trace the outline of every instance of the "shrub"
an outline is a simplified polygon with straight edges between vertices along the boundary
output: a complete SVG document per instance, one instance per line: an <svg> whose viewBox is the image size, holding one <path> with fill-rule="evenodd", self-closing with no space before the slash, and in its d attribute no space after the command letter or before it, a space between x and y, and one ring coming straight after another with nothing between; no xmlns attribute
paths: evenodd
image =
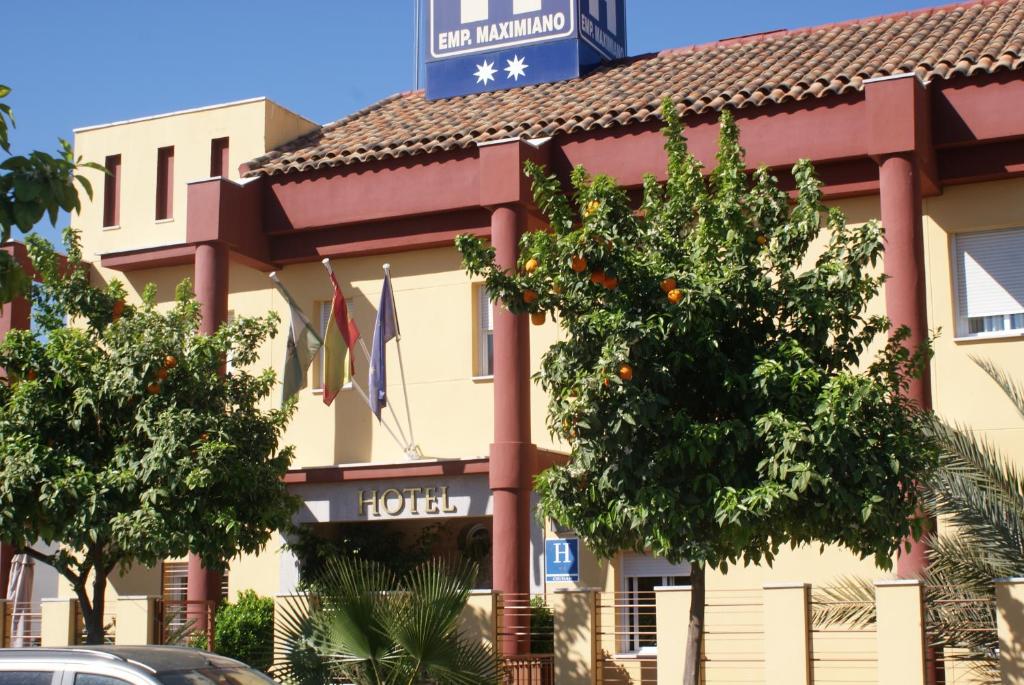
<svg viewBox="0 0 1024 685"><path fill-rule="evenodd" d="M251 590L245 590L239 594L237 603L223 603L216 614L215 629L215 650L218 654L239 660L251 666L265 671L271 666L273 659L274 606L272 598L261 597Z"/></svg>

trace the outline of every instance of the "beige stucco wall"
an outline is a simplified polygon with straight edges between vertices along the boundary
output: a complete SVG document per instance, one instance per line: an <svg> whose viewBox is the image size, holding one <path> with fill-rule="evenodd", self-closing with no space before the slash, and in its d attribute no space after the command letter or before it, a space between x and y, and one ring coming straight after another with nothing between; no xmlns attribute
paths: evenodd
<svg viewBox="0 0 1024 685"><path fill-rule="evenodd" d="M84 230L83 241L87 259L94 260L97 254L182 242L185 238L187 182L210 177L211 140L229 137L228 177L238 179L238 165L312 129L316 125L262 97L249 100L129 121L76 129L74 137L75 154L87 161L103 165L107 156L121 154L120 218L118 227L102 229L104 172L87 169L82 172L94 188L94 201L84 203L81 214L72 218L72 225ZM155 221L157 149L174 145L173 197L172 219Z"/></svg>
<svg viewBox="0 0 1024 685"><path fill-rule="evenodd" d="M938 415L973 428L1020 464L1024 462L1024 422L996 384L971 360L971 356L989 360L1017 381L1024 381L1024 338L1019 335L1004 338L962 341L956 340L956 300L952 278L952 239L957 233L1019 227L1024 227L1024 178L987 183L950 187L940 196L925 200L924 245L927 269L927 296L928 316L933 328L939 330L931 372L933 406Z"/></svg>

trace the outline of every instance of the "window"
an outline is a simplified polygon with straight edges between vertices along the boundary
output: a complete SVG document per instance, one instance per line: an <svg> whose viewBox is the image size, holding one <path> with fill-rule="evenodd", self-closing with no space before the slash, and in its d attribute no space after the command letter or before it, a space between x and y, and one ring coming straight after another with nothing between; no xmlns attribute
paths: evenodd
<svg viewBox="0 0 1024 685"><path fill-rule="evenodd" d="M75 685L133 685L128 681L115 677L104 675L82 673L77 673L74 681Z"/></svg>
<svg viewBox="0 0 1024 685"><path fill-rule="evenodd" d="M671 564L663 559L639 554L630 553L622 555L620 569L623 580L623 593L621 622L623 627L623 652L644 655L656 654L656 607L655 588L660 587L688 585L690 569L689 564Z"/></svg>
<svg viewBox="0 0 1024 685"><path fill-rule="evenodd" d="M173 183L174 161L174 146L158 148L157 164L156 210L155 215L156 220L164 220L172 218L173 210Z"/></svg>
<svg viewBox="0 0 1024 685"><path fill-rule="evenodd" d="M211 153L210 176L215 177L221 176L225 178L229 176L229 137L224 137L211 140Z"/></svg>
<svg viewBox="0 0 1024 685"><path fill-rule="evenodd" d="M476 314L476 323L477 329L476 342L477 348L476 352L475 375L481 377L492 376L494 371L493 328L493 318L494 306L485 287L480 284L475 286Z"/></svg>
<svg viewBox="0 0 1024 685"><path fill-rule="evenodd" d="M116 155L106 156L105 163L106 175L104 181L103 227L114 227L119 225L119 215L121 172L121 155Z"/></svg>
<svg viewBox="0 0 1024 685"><path fill-rule="evenodd" d="M313 322L315 326L318 325L318 332L322 340L326 339L326 334L331 317L332 307L332 301L320 301L315 304L314 310L317 314L317 321ZM314 380L313 389L316 393L322 391L324 380L324 352L322 346L314 362ZM351 317L351 311L352 303L351 299L346 298L346 303ZM351 383L342 386L344 390L352 387Z"/></svg>
<svg viewBox="0 0 1024 685"><path fill-rule="evenodd" d="M38 671L5 671L0 673L0 685L51 685L54 678L54 672Z"/></svg>
<svg viewBox="0 0 1024 685"><path fill-rule="evenodd" d="M225 371L228 375L234 371L234 360L232 352L229 350L227 353L225 363ZM234 322L235 318L235 311L228 309L227 315L225 323L230 324Z"/></svg>
<svg viewBox="0 0 1024 685"><path fill-rule="evenodd" d="M957 332L959 337L979 337L1009 333L1015 331L1024 333L1024 260L1024 228L956 235L954 242L954 263L957 294Z"/></svg>
<svg viewBox="0 0 1024 685"><path fill-rule="evenodd" d="M162 565L162 586L161 593L164 605L164 620L170 633L184 631L187 624L187 586L188 566L187 562L171 562L165 561Z"/></svg>

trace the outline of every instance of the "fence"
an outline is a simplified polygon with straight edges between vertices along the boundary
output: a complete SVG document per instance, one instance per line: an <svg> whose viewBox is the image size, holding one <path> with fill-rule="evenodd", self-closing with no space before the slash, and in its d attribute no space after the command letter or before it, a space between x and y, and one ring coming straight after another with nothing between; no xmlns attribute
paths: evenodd
<svg viewBox="0 0 1024 685"><path fill-rule="evenodd" d="M112 608L109 603L104 606L104 610L102 618L103 634L103 638L104 644L115 644L116 638L117 610L116 602ZM78 645L87 643L87 634L84 617L80 602L76 601L73 604L73 619L75 623L75 633Z"/></svg>
<svg viewBox="0 0 1024 685"><path fill-rule="evenodd" d="M654 650L657 643L656 616L656 593L652 591L636 591L632 592L599 592L595 598L595 629L597 649L596 682L602 685L627 685L633 683L646 685L656 683L657 671L657 662Z"/></svg>
<svg viewBox="0 0 1024 685"><path fill-rule="evenodd" d="M554 685L553 640L553 617L542 596L532 596L528 594L503 593L496 596L494 618L497 650L504 672L504 684L509 685Z"/></svg>
<svg viewBox="0 0 1024 685"><path fill-rule="evenodd" d="M41 635L42 619L41 606L37 603L4 601L3 609L2 647L18 646L23 647L38 647L41 643ZM16 625L15 621L15 615L19 617Z"/></svg>
<svg viewBox="0 0 1024 685"><path fill-rule="evenodd" d="M170 600L157 597L153 614L154 625L153 630L156 644L169 645L200 646L213 652L215 646L215 625L217 602L205 600Z"/></svg>
<svg viewBox="0 0 1024 685"><path fill-rule="evenodd" d="M863 683L874 683L878 682L877 661L877 633L873 620L867 624L859 617L872 615L875 610L874 586L870 586L871 599L839 598L829 593L827 587L811 597L811 682L824 684L837 683L856 685Z"/></svg>

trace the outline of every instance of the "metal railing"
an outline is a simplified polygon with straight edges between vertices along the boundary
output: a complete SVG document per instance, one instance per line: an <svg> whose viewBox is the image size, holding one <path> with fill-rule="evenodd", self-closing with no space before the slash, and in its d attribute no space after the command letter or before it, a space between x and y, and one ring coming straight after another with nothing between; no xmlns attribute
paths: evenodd
<svg viewBox="0 0 1024 685"><path fill-rule="evenodd" d="M103 643L111 645L115 643L116 633L116 608L109 607L112 603L109 598L104 608L102 619L103 631ZM87 638L84 616L82 611L80 602L75 601L73 605L74 609L75 633L77 644L86 644Z"/></svg>
<svg viewBox="0 0 1024 685"><path fill-rule="evenodd" d="M925 622L928 668L934 672L936 685L957 685L999 681L998 642L996 623L996 602L993 585L985 588L929 584L924 587L925 607Z"/></svg>
<svg viewBox="0 0 1024 685"><path fill-rule="evenodd" d="M656 592L597 592L596 605L596 641L597 645L596 682L600 685L654 685L657 681L657 657L650 652L657 646L656 613Z"/></svg>
<svg viewBox="0 0 1024 685"><path fill-rule="evenodd" d="M865 609L874 612L875 601L856 601L822 600L812 594L811 605L811 629L810 652L812 680L816 685L839 684L877 684L878 669L877 656L877 633L874 622L864 625L847 621L825 625L815 617L827 610L846 610L852 613Z"/></svg>
<svg viewBox="0 0 1024 685"><path fill-rule="evenodd" d="M41 643L41 632L42 616L40 603L8 601L5 605L3 620L3 642L2 647L38 647ZM18 625L16 626L14 621L16 612L18 616ZM14 633L17 627L18 634Z"/></svg>
<svg viewBox="0 0 1024 685"><path fill-rule="evenodd" d="M532 596L526 593L502 593L497 596L495 621L497 649L503 672L503 682L507 685L554 685L553 630L553 617L546 607L542 596Z"/></svg>
<svg viewBox="0 0 1024 685"><path fill-rule="evenodd" d="M705 607L705 625L702 660L704 678L706 682L715 684L740 683L763 683L765 679L764 670L764 606L762 589L725 589L721 590L706 590Z"/></svg>
<svg viewBox="0 0 1024 685"><path fill-rule="evenodd" d="M217 602L210 600L172 600L157 598L154 615L156 644L167 645L197 646L213 651L215 647L214 638Z"/></svg>

